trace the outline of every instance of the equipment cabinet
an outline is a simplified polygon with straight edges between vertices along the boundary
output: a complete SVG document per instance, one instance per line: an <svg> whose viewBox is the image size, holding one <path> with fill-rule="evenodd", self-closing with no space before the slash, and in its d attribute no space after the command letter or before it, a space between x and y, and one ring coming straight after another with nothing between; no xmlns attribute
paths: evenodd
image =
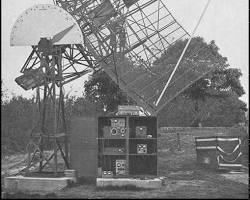
<svg viewBox="0 0 250 200"><path fill-rule="evenodd" d="M97 139L98 149L98 177L116 177L157 176L157 118L152 116L118 116L98 117L98 135Z"/></svg>

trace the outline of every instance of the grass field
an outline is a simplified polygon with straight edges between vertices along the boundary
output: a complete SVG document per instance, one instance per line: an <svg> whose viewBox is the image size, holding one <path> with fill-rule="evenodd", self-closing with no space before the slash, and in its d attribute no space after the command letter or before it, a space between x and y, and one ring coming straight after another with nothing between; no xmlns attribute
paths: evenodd
<svg viewBox="0 0 250 200"><path fill-rule="evenodd" d="M64 189L64 190L56 192L52 194L45 194L34 192L27 194L21 193L11 194L7 194L6 198L127 198L189 198L219 198L242 199L248 199L248 171L242 174L226 174L221 172L217 172L201 168L196 163L196 154L194 142L194 136L200 136L199 132L192 131L189 133L181 134L181 151L177 151L177 141L176 134L171 132L159 134L158 147L158 173L160 177L164 177L164 184L160 189L150 190L127 189L125 188L121 189L113 188L106 190L96 188L95 185L87 184L76 185ZM248 156L244 154L243 163L248 164ZM212 135L208 131L207 134ZM203 133L204 137L207 133Z"/></svg>

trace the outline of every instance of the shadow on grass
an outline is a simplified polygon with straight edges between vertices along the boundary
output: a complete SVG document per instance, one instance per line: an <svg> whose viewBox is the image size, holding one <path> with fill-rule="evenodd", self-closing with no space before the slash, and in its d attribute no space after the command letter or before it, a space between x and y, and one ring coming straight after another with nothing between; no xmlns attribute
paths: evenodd
<svg viewBox="0 0 250 200"><path fill-rule="evenodd" d="M113 190L120 190L125 191L123 190L127 191L125 190L134 191L145 191L152 190L154 189L143 188L132 185L128 185L124 186L110 186L100 187L96 187L96 191L100 191Z"/></svg>
<svg viewBox="0 0 250 200"><path fill-rule="evenodd" d="M2 198L5 199L56 199L58 198L56 194L54 193L49 193L44 195L38 194L28 194L23 192L9 193L6 192Z"/></svg>

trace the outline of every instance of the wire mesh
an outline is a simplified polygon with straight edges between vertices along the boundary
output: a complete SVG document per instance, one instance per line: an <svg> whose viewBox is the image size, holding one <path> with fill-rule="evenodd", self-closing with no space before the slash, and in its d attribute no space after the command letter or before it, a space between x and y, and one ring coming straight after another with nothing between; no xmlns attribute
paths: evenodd
<svg viewBox="0 0 250 200"><path fill-rule="evenodd" d="M84 42L87 49L93 56L97 62L118 85L124 91L141 106L152 114L156 114L169 102L189 86L212 70L213 67L207 67L208 63L197 61L190 61L186 60L182 62L175 74L160 103L156 107L155 103L159 96L174 67L174 64L163 64L157 63L166 50L180 40L185 39L189 36L188 32L180 25L170 12L162 0L141 0L137 1L113 0L55 0L55 4L63 8L75 17L81 28L84 38Z"/></svg>

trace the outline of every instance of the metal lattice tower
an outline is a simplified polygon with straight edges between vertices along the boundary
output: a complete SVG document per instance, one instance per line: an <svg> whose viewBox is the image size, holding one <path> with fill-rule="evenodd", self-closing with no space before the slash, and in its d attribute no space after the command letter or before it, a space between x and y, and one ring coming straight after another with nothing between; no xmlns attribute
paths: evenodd
<svg viewBox="0 0 250 200"><path fill-rule="evenodd" d="M23 12L16 21L11 32L10 42L11 46L31 46L32 50L24 65L21 70L22 76L16 78L17 83L26 90L37 88L38 117L38 121L31 132L31 139L27 147L29 155L26 172L37 162L33 162L38 158L39 160L39 169L40 173L47 165L50 165L54 172L58 172L57 152L60 151L62 157L65 163L65 167L69 168L67 132L66 127L64 105L64 97L63 86L68 83L86 74L94 69L92 56L83 47L83 37L79 26L73 17L60 7L54 5L40 4L32 7ZM45 146L52 143L54 151L50 155L46 155L45 150ZM52 158L54 158L54 165L51 165Z"/></svg>

